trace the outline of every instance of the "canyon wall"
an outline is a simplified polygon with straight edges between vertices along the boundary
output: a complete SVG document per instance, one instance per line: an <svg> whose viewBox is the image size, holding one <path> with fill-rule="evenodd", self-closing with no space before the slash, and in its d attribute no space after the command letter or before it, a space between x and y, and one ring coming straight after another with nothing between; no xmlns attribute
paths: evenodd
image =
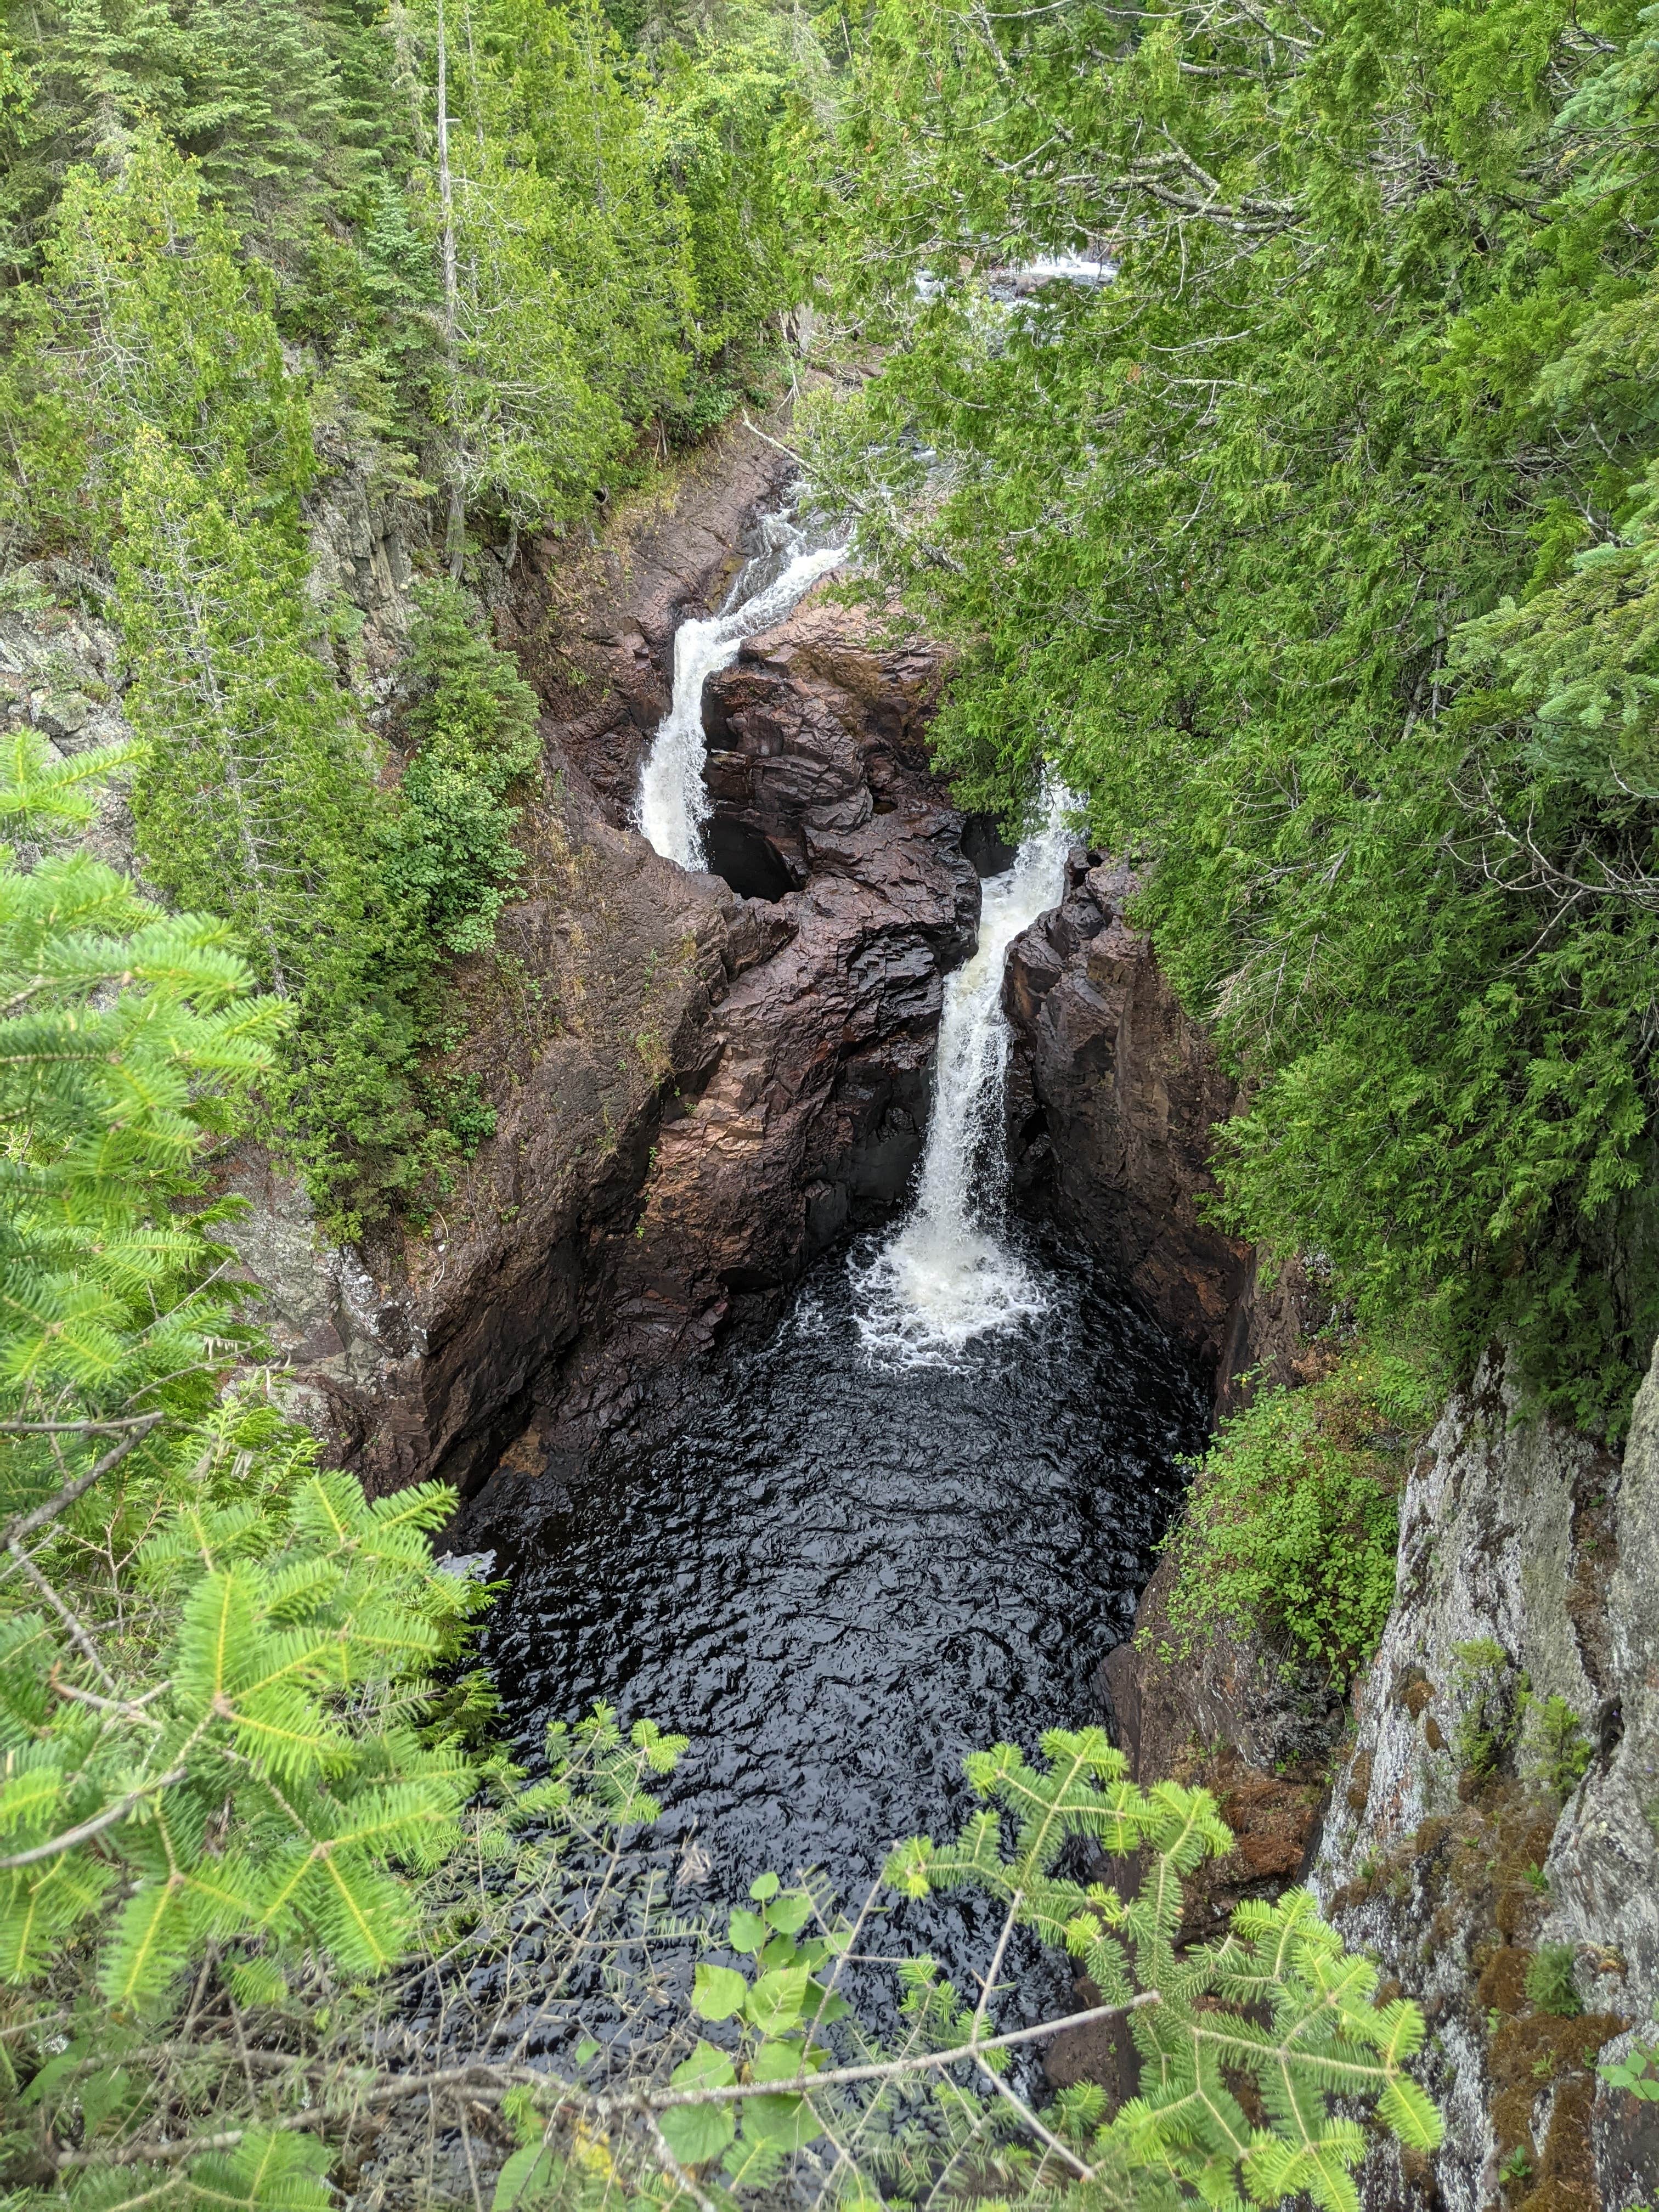
<svg viewBox="0 0 1659 2212"><path fill-rule="evenodd" d="M249 1148L228 1176L251 1205L236 1236L301 1401L375 1491L437 1474L469 1488L500 1461L526 1480L627 1411L633 1394L730 1329L768 1318L804 1267L854 1219L902 1195L921 1147L944 976L971 944L978 907L974 836L927 768L924 734L946 672L941 654L896 622L819 599L744 647L708 690L712 874L690 877L659 860L627 823L643 749L665 708L674 628L721 600L757 512L775 501L789 465L763 437L736 431L583 541L544 539L477 556L473 582L539 690L548 792L523 818L524 894L503 912L495 953L462 964L470 1056L499 1118L422 1234L324 1247L300 1189ZM1189 1933L1217 1928L1236 1900L1310 1879L1339 1927L1429 2012L1425 2077L1449 2113L1447 2146L1431 2161L1376 2153L1363 2177L1367 2212L1624 2212L1659 2200L1656 2110L1597 2081L1595 2058L1629 2049L1659 1994L1659 1376L1648 1381L1621 1456L1544 1422L1522 1422L1504 1376L1491 1370L1453 1401L1411 1471L1402 1499L1398 1595L1381 1648L1349 1698L1252 1631L1219 1637L1186 1662L1160 1649L1172 1561L1161 1565L1099 1687L1138 1773L1210 1781L1239 1842L1189 1898ZM1017 940L1007 965L1009 1155L1015 1199L1087 1243L1214 1379L1218 1411L1238 1403L1251 1376L1295 1383L1323 1312L1317 1285L1292 1267L1264 1291L1250 1251L1209 1218L1211 1132L1236 1099L1204 1031L1183 1014L1127 912L1134 876L1079 848L1060 903ZM65 752L121 731L118 656L94 582L43 568L0 619L2 703ZM319 585L354 595L366 617L347 676L389 727L411 575L406 516L374 501L343 465L314 516ZM91 836L103 857L131 860L131 830L117 790Z"/></svg>
<svg viewBox="0 0 1659 2212"><path fill-rule="evenodd" d="M1396 1599L1380 1649L1360 1680L1310 1877L1343 1935L1424 2005L1431 2032L1424 2077L1447 2113L1446 2144L1431 2161L1377 2158L1367 2176L1367 2204L1455 2212L1624 2212L1659 2197L1659 2110L1597 2081L1596 2058L1623 2055L1659 1996L1659 1358L1638 1398L1627 1447L1617 1456L1546 1420L1528 1420L1495 1364L1453 1399L1413 1469L1402 1503Z"/></svg>
<svg viewBox="0 0 1659 2212"><path fill-rule="evenodd" d="M899 1197L920 1150L944 975L972 945L978 880L962 848L963 822L927 769L922 733L944 678L941 653L866 617L820 604L757 639L708 688L713 854L729 875L689 875L658 857L628 823L644 747L667 707L676 626L720 604L762 510L777 504L790 465L764 436L738 428L611 518L588 544L548 537L476 557L471 579L539 693L548 795L522 813L523 895L502 911L494 952L462 963L457 981L469 1035L460 1057L496 1110L496 1123L420 1235L370 1234L351 1249L321 1249L303 1194L259 1154L244 1151L231 1179L252 1206L235 1236L248 1271L270 1290L264 1317L288 1362L296 1400L375 1492L434 1474L469 1490L516 1441L515 1464L569 1445L622 1415L647 1378L698 1353L729 1326L760 1319L860 1207ZM318 526L356 546L375 520L341 495ZM396 564L369 551L358 580L378 593Z"/></svg>
<svg viewBox="0 0 1659 2212"><path fill-rule="evenodd" d="M1294 1262L1264 1290L1250 1247L1217 1227L1206 1211L1217 1188L1208 1164L1215 1125L1232 1113L1237 1095L1205 1030L1183 1012L1158 967L1150 940L1124 916L1139 881L1133 871L1079 847L1068 861L1065 898L1013 943L1003 994L1014 1038L1008 1095L1008 1143L1013 1190L1024 1206L1046 1212L1087 1243L1214 1382L1218 1412L1237 1403L1246 1374L1292 1381L1297 1355L1321 1312L1316 1288Z"/></svg>

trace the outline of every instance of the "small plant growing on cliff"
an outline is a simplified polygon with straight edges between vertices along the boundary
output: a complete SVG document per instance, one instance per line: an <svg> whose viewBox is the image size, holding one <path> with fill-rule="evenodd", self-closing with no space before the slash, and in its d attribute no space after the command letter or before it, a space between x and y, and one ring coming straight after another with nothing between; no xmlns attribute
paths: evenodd
<svg viewBox="0 0 1659 2212"><path fill-rule="evenodd" d="M1431 1401L1403 1364L1365 1352L1346 1359L1332 1374L1298 1390L1269 1389L1223 1424L1217 1440L1196 1467L1191 1509L1172 1539L1179 1567L1168 1608L1176 1647L1184 1656L1221 1630L1281 1638L1345 1687L1375 1648L1393 1601L1397 1528L1396 1489L1403 1459L1403 1437L1431 1419Z"/></svg>
<svg viewBox="0 0 1659 2212"><path fill-rule="evenodd" d="M1461 1768L1483 1780L1496 1775L1514 1750L1527 1686L1502 1646L1491 1638L1476 1638L1455 1645L1455 1690L1462 1708L1453 1735L1453 1749Z"/></svg>
<svg viewBox="0 0 1659 2212"><path fill-rule="evenodd" d="M1553 1694L1541 1700L1528 1697L1523 1701L1523 1714L1530 1741L1529 1772L1563 1804L1583 1779L1591 1762L1592 1750L1579 1716L1564 1697Z"/></svg>
<svg viewBox="0 0 1659 2212"><path fill-rule="evenodd" d="M1614 2088L1624 2091L1640 2101L1659 2105L1659 2046L1635 2044L1623 2060L1602 2063L1597 2069L1601 2078Z"/></svg>
<svg viewBox="0 0 1659 2212"><path fill-rule="evenodd" d="M1571 1944L1542 1944L1528 1965L1524 1987L1528 2002L1540 2012L1563 2018L1577 2017L1583 2010L1573 1981L1575 1951Z"/></svg>

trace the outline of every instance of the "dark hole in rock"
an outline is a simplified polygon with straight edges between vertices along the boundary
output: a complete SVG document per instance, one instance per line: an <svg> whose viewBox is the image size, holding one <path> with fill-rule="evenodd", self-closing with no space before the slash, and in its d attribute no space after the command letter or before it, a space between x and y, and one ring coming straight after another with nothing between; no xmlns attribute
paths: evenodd
<svg viewBox="0 0 1659 2212"><path fill-rule="evenodd" d="M710 868L740 896L776 902L795 887L787 865L773 843L760 831L743 823L716 815L707 825L706 840Z"/></svg>
<svg viewBox="0 0 1659 2212"><path fill-rule="evenodd" d="M1001 874L1012 866L1017 848L1002 839L994 817L985 813L971 813L966 817L962 836L962 850L982 879Z"/></svg>

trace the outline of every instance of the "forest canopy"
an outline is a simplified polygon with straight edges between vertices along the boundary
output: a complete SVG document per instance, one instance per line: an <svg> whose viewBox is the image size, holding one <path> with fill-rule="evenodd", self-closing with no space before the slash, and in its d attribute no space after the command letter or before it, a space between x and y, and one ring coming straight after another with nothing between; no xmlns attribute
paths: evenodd
<svg viewBox="0 0 1659 2212"><path fill-rule="evenodd" d="M1543 1401L1616 1425L1659 1324L1654 1164L1656 518L1659 15L1616 1L1475 0L1426 9L1382 0L1015 7L894 0L857 17L844 100L844 166L823 205L837 276L887 356L857 409L820 422L818 464L908 595L965 653L938 736L963 798L1017 814L1045 759L1084 797L1096 841L1151 866L1141 909L1167 970L1249 1086L1223 1146L1230 1224L1270 1250L1320 1256L1370 1316L1425 1324L1468 1364L1494 1336L1514 1345ZM1068 255L1095 277L1011 288L996 275Z"/></svg>

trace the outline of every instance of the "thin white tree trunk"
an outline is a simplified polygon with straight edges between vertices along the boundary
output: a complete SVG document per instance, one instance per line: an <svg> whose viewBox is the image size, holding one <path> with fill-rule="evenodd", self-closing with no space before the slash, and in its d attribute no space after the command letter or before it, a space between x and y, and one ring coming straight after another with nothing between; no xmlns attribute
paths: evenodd
<svg viewBox="0 0 1659 2212"><path fill-rule="evenodd" d="M449 145L447 49L444 0L437 0L437 143L441 222L441 253L444 290L444 328L446 363L456 422L452 434L444 552L452 579L459 580L465 552L465 514L459 467L459 289L453 179Z"/></svg>

